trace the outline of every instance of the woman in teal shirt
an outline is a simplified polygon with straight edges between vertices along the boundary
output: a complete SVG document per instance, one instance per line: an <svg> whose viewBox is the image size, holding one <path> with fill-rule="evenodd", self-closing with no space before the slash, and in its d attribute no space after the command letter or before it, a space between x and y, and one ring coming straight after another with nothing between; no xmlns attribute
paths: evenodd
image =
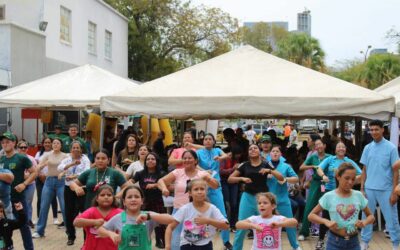
<svg viewBox="0 0 400 250"><path fill-rule="evenodd" d="M293 184L298 183L299 180L297 175L290 165L280 158L282 154L280 146L276 145L273 146L270 154L271 158L270 162L275 168L284 178L283 181L278 181L275 177L271 176L267 179L267 184L270 192L276 195L278 203L277 208L279 214L288 218L293 218L293 214L289 197L288 187L287 185L288 183ZM286 228L287 236L288 234L289 241L293 249L301 249L298 242L296 238L296 228Z"/></svg>

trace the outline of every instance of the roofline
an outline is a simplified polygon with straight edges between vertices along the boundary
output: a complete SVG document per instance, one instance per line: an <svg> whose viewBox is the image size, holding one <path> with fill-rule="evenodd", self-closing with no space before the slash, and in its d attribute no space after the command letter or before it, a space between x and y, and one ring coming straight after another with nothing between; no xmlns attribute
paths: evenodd
<svg viewBox="0 0 400 250"><path fill-rule="evenodd" d="M45 37L46 37L46 34L43 32L32 29L24 26L15 22L11 21L0 21L0 25L7 25L14 26L18 28L22 29L31 33Z"/></svg>
<svg viewBox="0 0 400 250"><path fill-rule="evenodd" d="M119 12L111 6L102 0L97 0L97 2L98 2L116 14L127 22L129 22L129 19L125 16Z"/></svg>

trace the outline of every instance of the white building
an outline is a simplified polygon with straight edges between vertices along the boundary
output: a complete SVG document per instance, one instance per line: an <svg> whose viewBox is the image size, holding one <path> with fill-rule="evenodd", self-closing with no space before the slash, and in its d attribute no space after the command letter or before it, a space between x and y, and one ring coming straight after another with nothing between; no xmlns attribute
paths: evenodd
<svg viewBox="0 0 400 250"><path fill-rule="evenodd" d="M311 36L311 11L306 9L306 10L302 12L297 14L297 31L299 32L303 32Z"/></svg>
<svg viewBox="0 0 400 250"><path fill-rule="evenodd" d="M128 19L101 0L0 0L0 90L15 86L81 65L91 63L123 77L128 77ZM6 130L8 125L12 124L11 130L21 137L22 131L20 111L15 109L0 110L0 132ZM30 131L37 125L35 120L25 120L24 131ZM25 133L24 137L33 143L35 137L34 133Z"/></svg>

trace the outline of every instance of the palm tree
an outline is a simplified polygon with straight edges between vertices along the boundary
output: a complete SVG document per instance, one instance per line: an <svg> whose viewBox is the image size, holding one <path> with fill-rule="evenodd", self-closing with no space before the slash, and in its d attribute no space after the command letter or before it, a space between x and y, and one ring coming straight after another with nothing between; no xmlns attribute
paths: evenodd
<svg viewBox="0 0 400 250"><path fill-rule="evenodd" d="M325 54L320 45L318 40L304 33L292 33L286 38L281 40L278 44L277 50L275 54L280 57L303 66L322 72L326 71L324 60Z"/></svg>

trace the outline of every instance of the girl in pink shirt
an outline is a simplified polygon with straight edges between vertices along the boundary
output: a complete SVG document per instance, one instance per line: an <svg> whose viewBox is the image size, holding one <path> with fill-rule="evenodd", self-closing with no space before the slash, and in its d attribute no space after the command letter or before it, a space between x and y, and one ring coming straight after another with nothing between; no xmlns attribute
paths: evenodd
<svg viewBox="0 0 400 250"><path fill-rule="evenodd" d="M123 210L118 208L116 202L115 198L113 194L114 192L112 187L108 185L103 185L98 188L96 196L94 200L93 206L85 211L77 217L74 221L74 227L83 227L86 234L86 238L82 250L99 250L103 249L112 250L117 250L118 246L114 244L110 238L102 238L98 237L97 233L97 229L101 226L107 221L117 214L121 213Z"/></svg>

